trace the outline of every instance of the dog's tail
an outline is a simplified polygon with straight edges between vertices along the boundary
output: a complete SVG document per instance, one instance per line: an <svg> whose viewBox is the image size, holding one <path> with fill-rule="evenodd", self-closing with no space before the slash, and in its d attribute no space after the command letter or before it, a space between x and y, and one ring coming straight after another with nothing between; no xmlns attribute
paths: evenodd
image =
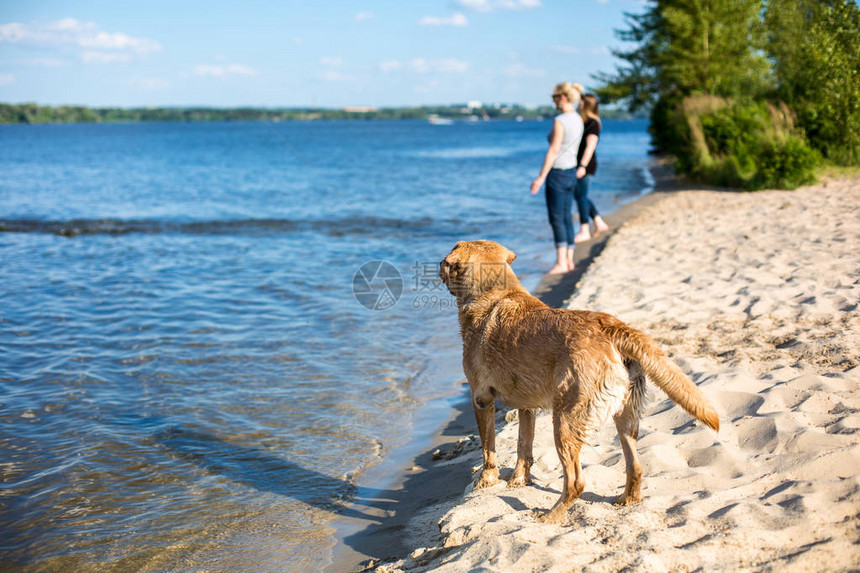
<svg viewBox="0 0 860 573"><path fill-rule="evenodd" d="M715 431L719 431L719 416L714 408L701 391L679 367L667 357L664 351L657 346L652 339L643 333L630 327L611 315L604 315L604 330L624 358L635 360L640 363L650 379L676 403L693 416Z"/></svg>

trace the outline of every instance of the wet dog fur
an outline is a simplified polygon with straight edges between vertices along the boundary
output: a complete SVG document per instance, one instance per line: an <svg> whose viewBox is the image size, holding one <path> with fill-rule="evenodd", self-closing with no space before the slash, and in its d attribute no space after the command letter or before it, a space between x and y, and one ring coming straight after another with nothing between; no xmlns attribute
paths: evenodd
<svg viewBox="0 0 860 573"><path fill-rule="evenodd" d="M472 402L482 443L483 467L474 488L488 487L500 481L495 452L495 399L519 411L519 430L516 465L507 486L514 487L530 484L536 409L552 410L555 446L563 468L564 480L561 498L540 520L549 523L563 523L571 506L585 486L579 459L581 448L610 416L615 422L626 464L626 487L615 503L625 505L641 501L641 467L635 450L647 376L676 403L710 428L719 430L718 414L699 389L648 336L606 313L551 308L528 293L510 267L517 255L498 243L487 241L459 242L440 264L440 278L456 298L463 346L463 366L471 390Z"/></svg>

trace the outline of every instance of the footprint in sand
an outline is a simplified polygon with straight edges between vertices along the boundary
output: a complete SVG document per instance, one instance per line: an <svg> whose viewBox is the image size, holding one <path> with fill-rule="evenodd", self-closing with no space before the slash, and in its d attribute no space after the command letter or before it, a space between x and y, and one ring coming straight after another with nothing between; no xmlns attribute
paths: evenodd
<svg viewBox="0 0 860 573"><path fill-rule="evenodd" d="M737 420L746 416L755 416L759 408L765 401L760 395L743 392L720 391L715 393L714 397L719 406L721 406L721 417L730 420Z"/></svg>
<svg viewBox="0 0 860 573"><path fill-rule="evenodd" d="M735 427L739 447L746 450L750 450L761 453L771 453L775 451L779 444L778 435L776 424L774 419L770 417L753 417L755 418L743 419L736 423Z"/></svg>
<svg viewBox="0 0 860 573"><path fill-rule="evenodd" d="M735 460L730 454L727 448L718 443L706 448L701 448L691 449L685 452L688 466L692 468L699 468L706 467L709 474L719 477L733 479L742 476L743 474Z"/></svg>

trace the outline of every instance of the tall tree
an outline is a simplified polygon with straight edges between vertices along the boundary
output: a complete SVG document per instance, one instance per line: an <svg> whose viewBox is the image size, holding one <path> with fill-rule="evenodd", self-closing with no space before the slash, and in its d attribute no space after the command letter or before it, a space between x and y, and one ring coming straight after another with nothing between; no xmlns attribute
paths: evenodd
<svg viewBox="0 0 860 573"><path fill-rule="evenodd" d="M799 122L806 131L810 141L826 157L838 163L857 164L860 160L860 10L852 0L769 0L765 20L768 33L767 50L773 62L777 85L777 96L788 103L797 113Z"/></svg>
<svg viewBox="0 0 860 573"><path fill-rule="evenodd" d="M625 14L629 28L616 32L620 40L638 44L630 50L615 50L615 55L628 63L617 68L615 74L600 74L595 77L605 85L599 91L603 98L610 101L624 100L632 110L656 102L661 98L699 93L728 96L761 92L767 87L768 64L763 52L763 32L760 16L764 0L649 0L646 10L640 14Z"/></svg>

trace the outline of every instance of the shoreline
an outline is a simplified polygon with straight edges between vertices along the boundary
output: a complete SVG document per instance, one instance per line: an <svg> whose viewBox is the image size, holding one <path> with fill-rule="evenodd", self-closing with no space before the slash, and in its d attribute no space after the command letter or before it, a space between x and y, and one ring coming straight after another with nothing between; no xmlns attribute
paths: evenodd
<svg viewBox="0 0 860 573"><path fill-rule="evenodd" d="M423 508L453 502L460 499L471 482L473 460L462 454L481 450L466 381L462 379L463 393L461 398L450 403L447 415L427 440L431 446L400 467L387 489L359 487L356 498L344 513L332 522L336 532L331 562L324 571L335 573L369 570L380 564L406 558L414 548L409 541L408 523ZM576 270L562 275L544 275L532 294L550 306L561 307L573 293L575 286L604 249L608 240L618 229L644 209L682 187L669 162L656 159L649 168L654 179L654 189L629 203L625 203L604 218L610 226L609 231L577 248L575 254ZM502 406L496 413L503 419L506 409Z"/></svg>

